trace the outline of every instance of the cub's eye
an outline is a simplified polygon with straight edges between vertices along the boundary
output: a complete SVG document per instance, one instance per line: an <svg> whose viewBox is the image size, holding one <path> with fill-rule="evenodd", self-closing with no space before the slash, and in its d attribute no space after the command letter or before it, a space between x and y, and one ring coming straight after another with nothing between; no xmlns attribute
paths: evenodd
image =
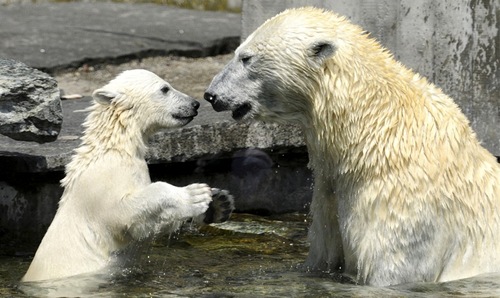
<svg viewBox="0 0 500 298"><path fill-rule="evenodd" d="M161 92L165 94L167 94L170 90L171 89L167 86L165 86L161 88Z"/></svg>

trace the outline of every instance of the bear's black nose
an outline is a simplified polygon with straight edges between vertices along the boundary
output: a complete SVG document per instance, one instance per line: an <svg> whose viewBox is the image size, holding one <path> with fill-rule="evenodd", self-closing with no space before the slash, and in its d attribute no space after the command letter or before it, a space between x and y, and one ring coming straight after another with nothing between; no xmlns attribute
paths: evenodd
<svg viewBox="0 0 500 298"><path fill-rule="evenodd" d="M196 110L200 107L200 103L198 101L194 101L191 105L192 105L192 107Z"/></svg>
<svg viewBox="0 0 500 298"><path fill-rule="evenodd" d="M214 103L216 99L216 95L210 94L212 93L205 92L204 95L204 99L210 103L212 104Z"/></svg>

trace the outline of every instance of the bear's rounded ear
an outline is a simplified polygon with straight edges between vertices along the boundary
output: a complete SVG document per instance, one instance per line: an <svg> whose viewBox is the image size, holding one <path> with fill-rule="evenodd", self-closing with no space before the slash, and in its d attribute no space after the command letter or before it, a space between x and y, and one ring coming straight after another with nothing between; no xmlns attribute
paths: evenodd
<svg viewBox="0 0 500 298"><path fill-rule="evenodd" d="M103 105L109 105L113 99L117 97L119 94L119 93L104 89L98 89L93 92L92 96L95 101Z"/></svg>
<svg viewBox="0 0 500 298"><path fill-rule="evenodd" d="M332 43L328 41L320 41L313 43L310 48L311 57L317 64L321 65L329 58L335 53L336 49L335 45Z"/></svg>

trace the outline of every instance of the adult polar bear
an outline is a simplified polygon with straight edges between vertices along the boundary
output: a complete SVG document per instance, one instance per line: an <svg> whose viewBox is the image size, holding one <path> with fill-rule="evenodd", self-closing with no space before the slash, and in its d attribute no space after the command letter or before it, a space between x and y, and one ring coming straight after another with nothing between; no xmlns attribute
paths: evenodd
<svg viewBox="0 0 500 298"><path fill-rule="evenodd" d="M311 246L306 264L311 268L340 270L355 277L358 282L381 286L416 281L447 281L500 270L500 168L494 156L481 147L466 118L453 101L439 89L394 60L388 52L356 26L334 13L312 8L301 8L286 11L267 21L244 41L236 51L235 56L213 80L204 96L216 111L231 110L235 120L252 118L269 121L298 123L302 126L310 157L310 167L314 170L315 184L311 212L313 220L309 235Z"/></svg>
<svg viewBox="0 0 500 298"><path fill-rule="evenodd" d="M191 121L197 114L199 103L190 97L177 91L153 73L145 70L131 70L124 72L105 86L93 92L95 102L85 123L86 128L81 145L66 168L66 176L62 181L64 191L55 217L41 243L23 281L34 281L60 278L107 269L131 256L122 255L126 249L140 243L161 230L174 231L185 220L195 217L206 222L221 222L228 218L232 210L233 200L227 192L214 189L205 184L192 184L185 187L178 187L162 182L151 183L145 157L147 137L162 128L182 126Z"/></svg>

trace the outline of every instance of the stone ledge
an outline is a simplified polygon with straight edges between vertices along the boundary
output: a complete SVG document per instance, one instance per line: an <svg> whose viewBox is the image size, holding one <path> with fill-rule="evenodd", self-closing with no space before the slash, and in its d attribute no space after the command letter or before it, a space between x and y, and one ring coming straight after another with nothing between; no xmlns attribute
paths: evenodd
<svg viewBox="0 0 500 298"><path fill-rule="evenodd" d="M252 147L267 150L271 150L279 148L298 148L305 151L305 146L300 129L295 126L289 126L256 122L236 123L223 113L217 113L211 109L205 108L191 125L181 128L162 131L152 136L147 157L149 164L192 161L212 156L230 155L238 150ZM66 100L62 102L64 117L63 125L60 136L55 142L40 144L12 140L0 135L0 172L19 173L40 173L64 170L65 165L69 162L75 148L79 146L83 130L82 124L87 114L77 112L89 106L91 101L90 96L79 100Z"/></svg>
<svg viewBox="0 0 500 298"><path fill-rule="evenodd" d="M146 158L150 164L194 161L198 159L216 155L220 157L231 154L238 150L246 148L257 148L265 150L272 150L287 147L303 149L305 145L302 138L300 129L294 126L286 127L273 124L253 123L240 123L220 122L219 123L198 125L159 133L153 136L150 142L149 151ZM61 140L55 146L38 151L33 149L31 144L26 144L26 147L18 146L14 152L0 146L0 165L2 169L6 169L10 172L27 173L39 173L63 170L64 166L70 161L73 151L79 144L79 140Z"/></svg>
<svg viewBox="0 0 500 298"><path fill-rule="evenodd" d="M198 125L176 130L161 132L153 136L150 144L150 148L147 158L149 163L180 162L191 161L211 155L216 155L221 156L225 153L231 153L244 148L257 148L265 150L271 150L286 147L295 147L300 148L305 146L300 129L294 126L288 126L255 122L250 123L232 123L228 121Z"/></svg>

